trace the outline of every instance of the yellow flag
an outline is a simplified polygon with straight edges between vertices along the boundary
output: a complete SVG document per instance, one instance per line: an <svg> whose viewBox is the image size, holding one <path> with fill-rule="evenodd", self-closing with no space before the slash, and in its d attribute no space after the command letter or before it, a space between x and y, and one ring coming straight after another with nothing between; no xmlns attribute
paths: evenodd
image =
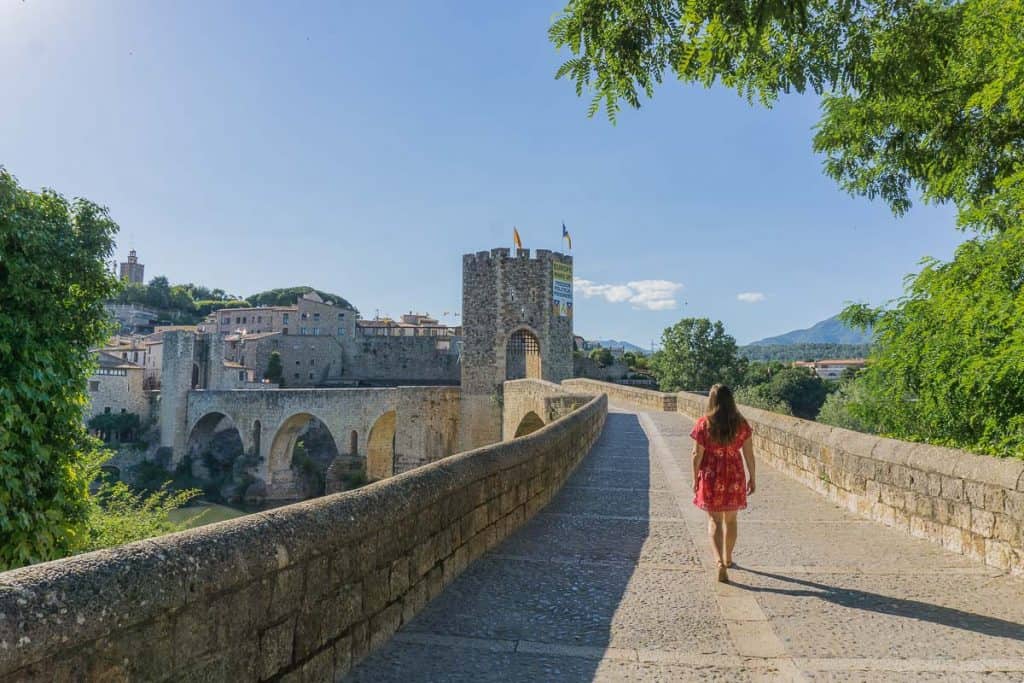
<svg viewBox="0 0 1024 683"><path fill-rule="evenodd" d="M520 236L517 229L514 226L513 231L513 237L515 246L518 250L523 248Z"/></svg>

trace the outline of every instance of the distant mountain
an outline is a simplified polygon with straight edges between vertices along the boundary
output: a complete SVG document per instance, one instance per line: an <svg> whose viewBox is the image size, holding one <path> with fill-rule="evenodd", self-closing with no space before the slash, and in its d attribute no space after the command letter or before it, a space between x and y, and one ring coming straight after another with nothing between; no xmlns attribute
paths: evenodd
<svg viewBox="0 0 1024 683"><path fill-rule="evenodd" d="M612 339L605 340L588 340L588 343L600 345L601 347L609 349L622 349L625 351L642 354L648 354L649 350L626 341L619 341Z"/></svg>
<svg viewBox="0 0 1024 683"><path fill-rule="evenodd" d="M870 331L866 333L847 326L839 320L838 316L834 316L805 329L792 331L787 333L753 342L748 346L781 345L804 344L811 343L844 344L869 344L873 340Z"/></svg>

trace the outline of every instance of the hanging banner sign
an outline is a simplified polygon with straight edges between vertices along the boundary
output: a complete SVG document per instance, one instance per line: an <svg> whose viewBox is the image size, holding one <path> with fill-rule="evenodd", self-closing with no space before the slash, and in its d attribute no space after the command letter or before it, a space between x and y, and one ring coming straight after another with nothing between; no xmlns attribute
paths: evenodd
<svg viewBox="0 0 1024 683"><path fill-rule="evenodd" d="M571 264L552 262L553 282L553 305L553 313L563 317L572 317L573 298L572 269Z"/></svg>

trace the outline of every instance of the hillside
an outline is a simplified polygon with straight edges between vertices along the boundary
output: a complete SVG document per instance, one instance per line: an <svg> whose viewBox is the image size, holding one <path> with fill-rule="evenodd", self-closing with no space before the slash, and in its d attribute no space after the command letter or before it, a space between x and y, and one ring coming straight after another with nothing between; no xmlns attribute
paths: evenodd
<svg viewBox="0 0 1024 683"><path fill-rule="evenodd" d="M599 345L603 348L612 349L619 349L636 354L648 354L649 350L626 341L620 341L612 339L604 340L588 340L589 343Z"/></svg>
<svg viewBox="0 0 1024 683"><path fill-rule="evenodd" d="M796 330L779 335L752 342L748 346L788 345L797 344L870 344L872 339L870 332L865 333L847 326L839 320L838 316L833 316L806 329Z"/></svg>

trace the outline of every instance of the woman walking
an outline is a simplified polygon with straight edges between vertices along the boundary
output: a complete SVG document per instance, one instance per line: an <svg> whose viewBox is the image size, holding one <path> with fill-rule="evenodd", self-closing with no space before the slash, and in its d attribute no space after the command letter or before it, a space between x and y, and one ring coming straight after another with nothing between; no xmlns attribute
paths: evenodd
<svg viewBox="0 0 1024 683"><path fill-rule="evenodd" d="M694 442L692 453L694 504L708 513L708 532L718 565L718 582L728 582L727 568L732 567L732 555L738 534L737 511L747 508L747 496L756 491L755 464L751 440L752 430L738 410L731 390L726 385L716 384L710 390L705 415L698 419L690 435Z"/></svg>

